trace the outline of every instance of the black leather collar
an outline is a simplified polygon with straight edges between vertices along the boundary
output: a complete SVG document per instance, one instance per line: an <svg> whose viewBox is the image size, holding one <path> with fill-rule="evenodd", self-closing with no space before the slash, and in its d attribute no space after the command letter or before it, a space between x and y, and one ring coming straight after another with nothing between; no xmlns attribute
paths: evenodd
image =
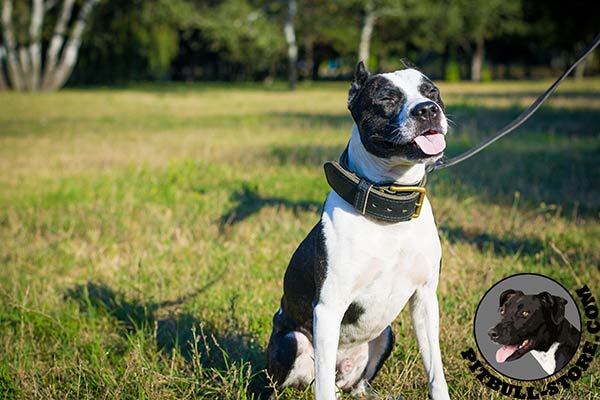
<svg viewBox="0 0 600 400"><path fill-rule="evenodd" d="M341 197L363 215L388 222L401 222L408 221L419 216L425 195L426 175L418 185L408 186L391 184L387 185L374 183L357 175L348 169L348 149L346 148L341 157L339 162L332 161L324 163L324 169L327 181L331 188Z"/></svg>

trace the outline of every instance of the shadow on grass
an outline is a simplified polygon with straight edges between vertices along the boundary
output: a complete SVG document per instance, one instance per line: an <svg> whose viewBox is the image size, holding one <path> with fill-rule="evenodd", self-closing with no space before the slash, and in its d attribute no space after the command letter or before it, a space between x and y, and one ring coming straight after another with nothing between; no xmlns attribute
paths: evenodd
<svg viewBox="0 0 600 400"><path fill-rule="evenodd" d="M244 220L257 213L265 207L284 207L289 209L296 213L303 211L312 211L317 212L321 206L321 202L309 201L294 201L281 197L266 197L262 196L258 193L257 188L244 183L242 187L231 195L231 201L237 204L234 208L225 214L220 219L220 228L222 232L229 226L232 226Z"/></svg>
<svg viewBox="0 0 600 400"><path fill-rule="evenodd" d="M442 183L445 191L460 195L465 187L469 195L474 195L485 201L507 206L512 204L517 192L521 200L519 205L534 209L550 205L572 215L595 216L600 209L600 186L597 178L600 174L600 168L598 162L600 158L600 143L590 145L550 144L546 149L543 143L530 145L520 142L512 146L493 146L469 160L452 168L434 174L432 181ZM467 146L460 145L456 146L450 145L448 153L455 155L467 150Z"/></svg>
<svg viewBox="0 0 600 400"><path fill-rule="evenodd" d="M545 249L544 243L538 238L529 238L525 239L519 238L500 238L484 232L471 232L459 227L452 227L441 225L439 229L442 235L447 239L449 243L454 244L460 242L467 242L476 246L481 251L492 250L496 255L503 256L513 256L516 254L533 257L542 253Z"/></svg>
<svg viewBox="0 0 600 400"><path fill-rule="evenodd" d="M173 301L158 302L133 299L129 300L121 293L102 283L91 282L68 289L65 295L67 299L74 300L79 306L81 313L89 314L106 313L119 322L120 332L124 337L143 332L147 334L152 333L156 340L157 347L168 356L175 350L189 363L193 360L194 355L198 353L202 367L225 371L234 363L250 362L252 375L252 379L249 384L248 394L258 398L265 393L265 378L264 374L265 362L264 350L259 344L258 338L240 328L235 311L235 297L231 301L231 313L225 322L228 328L222 333L211 327L212 321L200 321L192 314L178 311L178 307L193 298L204 293L221 278L217 277L202 287Z"/></svg>
<svg viewBox="0 0 600 400"><path fill-rule="evenodd" d="M600 125L600 119L598 115L598 107L582 107L571 109L556 107L542 107L521 127L510 135L535 135L541 133L555 133L569 137L596 137ZM451 135L456 131L460 132L466 129L474 137L482 138L492 134L510 122L524 111L525 107L489 107L461 104L449 105L446 111L450 119L456 124L455 128L450 130Z"/></svg>

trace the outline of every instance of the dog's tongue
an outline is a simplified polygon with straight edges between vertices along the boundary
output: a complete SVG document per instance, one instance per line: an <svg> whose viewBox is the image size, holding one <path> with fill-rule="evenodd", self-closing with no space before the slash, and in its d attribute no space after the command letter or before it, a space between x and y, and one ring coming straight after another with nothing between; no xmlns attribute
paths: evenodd
<svg viewBox="0 0 600 400"><path fill-rule="evenodd" d="M438 154L442 152L446 147L445 138L443 134L439 133L422 135L415 138L414 141L425 154L432 155Z"/></svg>
<svg viewBox="0 0 600 400"><path fill-rule="evenodd" d="M504 345L499 349L497 350L496 355L496 361L499 363L503 363L509 357L517 350L517 346Z"/></svg>

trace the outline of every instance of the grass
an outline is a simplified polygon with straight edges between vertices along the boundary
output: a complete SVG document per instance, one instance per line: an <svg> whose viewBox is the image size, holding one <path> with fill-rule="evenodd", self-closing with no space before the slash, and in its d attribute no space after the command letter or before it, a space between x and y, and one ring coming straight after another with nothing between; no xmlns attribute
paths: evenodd
<svg viewBox="0 0 600 400"><path fill-rule="evenodd" d="M328 190L321 169L322 161L337 158L348 138L351 121L345 106L346 83L305 86L294 92L248 87L145 86L114 90L70 90L46 94L0 93L0 398L157 399L251 399L260 385L272 315L278 308L283 273L292 252L319 217L319 210ZM600 80L569 82L523 128L470 161L432 176L428 187L443 243L444 259L440 288L442 353L453 399L500 398L471 375L459 352L475 345L471 330L478 301L494 282L518 272L542 273L556 279L571 291L587 283L597 297L600 284L600 166ZM511 83L441 85L453 124L447 154L456 155L508 122L545 89L548 82ZM373 388L385 398L425 399L426 381L407 315L404 311L394 325L398 343ZM599 365L597 359L576 386L555 398L600 399ZM282 394L281 399L311 398L311 391L292 391Z"/></svg>

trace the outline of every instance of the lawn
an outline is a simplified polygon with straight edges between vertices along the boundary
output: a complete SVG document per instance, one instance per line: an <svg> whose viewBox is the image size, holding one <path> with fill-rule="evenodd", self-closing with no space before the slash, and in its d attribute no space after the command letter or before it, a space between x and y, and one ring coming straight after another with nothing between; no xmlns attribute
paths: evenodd
<svg viewBox="0 0 600 400"><path fill-rule="evenodd" d="M260 86L194 85L162 85L116 89L72 90L40 94L0 93L0 398L53 399L251 399L260 387L272 317L279 304L283 274L291 253L316 222L328 188L322 172L322 162L337 158L347 142L352 121L345 107L347 84L304 85L294 92ZM598 299L600 280L600 79L565 83L551 101L518 131L462 165L432 174L428 188L443 244L444 259L439 290L441 314L441 347L452 398L461 399L502 398L476 380L459 353L473 346L472 321L479 300L496 281L521 271L544 274L562 283L572 294L586 283ZM543 91L549 82L501 82L485 84L441 84L452 126L447 155L456 155L507 123ZM383 398L425 399L427 383L413 337L409 313L403 311L395 323L396 347L373 386ZM574 386L554 399L600 399L599 356ZM287 391L281 399L311 398L313 392Z"/></svg>

